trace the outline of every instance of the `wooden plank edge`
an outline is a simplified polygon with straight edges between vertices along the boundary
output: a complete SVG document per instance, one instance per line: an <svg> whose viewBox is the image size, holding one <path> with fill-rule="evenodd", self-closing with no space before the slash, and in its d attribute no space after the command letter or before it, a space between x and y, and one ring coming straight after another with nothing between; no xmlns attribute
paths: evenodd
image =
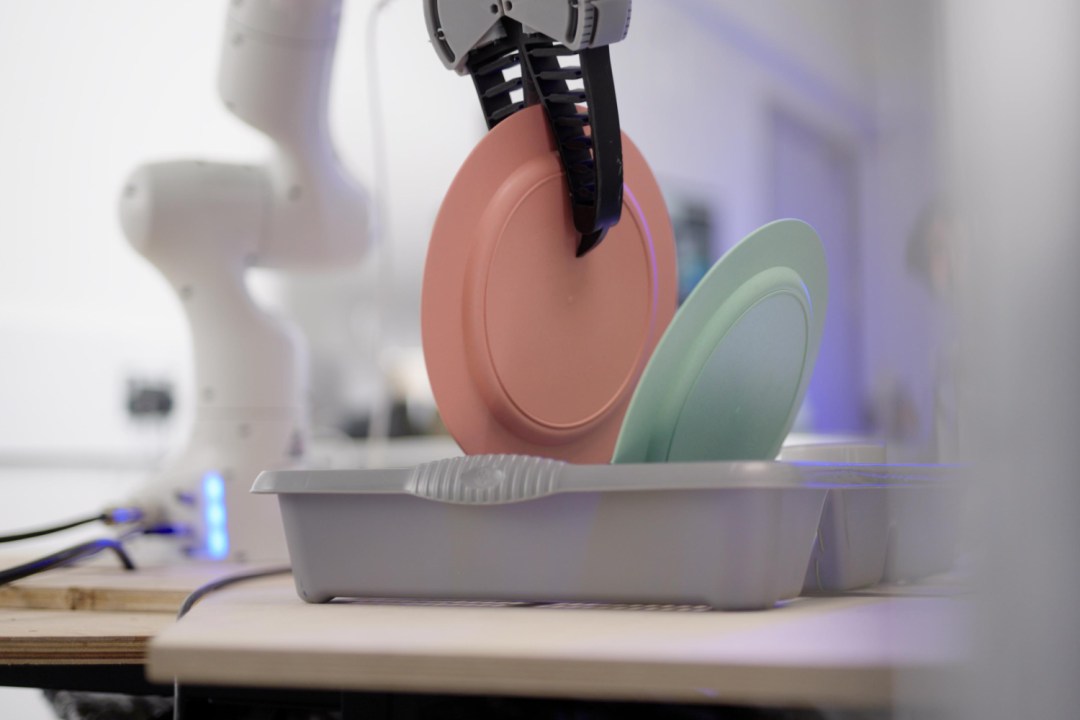
<svg viewBox="0 0 1080 720"><path fill-rule="evenodd" d="M391 692L446 693L719 704L750 704L783 707L810 703L840 708L884 708L893 705L895 675L903 672L906 683L934 677L947 669L937 666L884 666L816 667L777 665L717 665L660 662L604 663L604 669L589 661L558 661L498 658L454 657L310 655L290 658L287 678L282 676L282 660L272 654L241 650L214 652L212 663L203 651L184 648L162 648L151 644L147 667L150 681L262 687L287 685L299 689L340 689Z"/></svg>
<svg viewBox="0 0 1080 720"><path fill-rule="evenodd" d="M0 608L79 611L101 611L175 613L190 592L184 591L79 587L75 586L64 588L10 585L0 588Z"/></svg>

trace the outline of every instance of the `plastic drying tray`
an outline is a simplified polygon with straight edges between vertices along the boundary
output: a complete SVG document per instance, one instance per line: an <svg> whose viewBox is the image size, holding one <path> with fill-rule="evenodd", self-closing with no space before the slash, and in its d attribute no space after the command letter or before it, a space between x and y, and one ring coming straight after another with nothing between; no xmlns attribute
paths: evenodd
<svg viewBox="0 0 1080 720"><path fill-rule="evenodd" d="M878 484L868 484L829 491L803 586L805 592L830 592L850 590L877 584L883 579L888 539L888 516L887 491ZM806 469L830 480L835 478L835 472L843 472L838 464L882 464L885 460L884 446L868 444L822 444L818 445L785 446L779 455L780 460L813 463Z"/></svg>
<svg viewBox="0 0 1080 720"><path fill-rule="evenodd" d="M957 468L943 465L915 465L885 464L885 450L879 445L828 444L784 447L780 459L794 462L806 479L836 486L829 490L804 584L804 592L832 592L852 590L884 582L913 581L951 568L956 554L956 528L961 488L955 477Z"/></svg>
<svg viewBox="0 0 1080 720"><path fill-rule="evenodd" d="M707 604L719 609L762 609L800 593L829 485L805 477L798 467L778 462L737 462L601 465L578 465L533 457L496 455L450 458L405 469L264 472L257 480L252 492L278 494L299 596L311 603L346 597L428 598L552 602L603 602Z"/></svg>

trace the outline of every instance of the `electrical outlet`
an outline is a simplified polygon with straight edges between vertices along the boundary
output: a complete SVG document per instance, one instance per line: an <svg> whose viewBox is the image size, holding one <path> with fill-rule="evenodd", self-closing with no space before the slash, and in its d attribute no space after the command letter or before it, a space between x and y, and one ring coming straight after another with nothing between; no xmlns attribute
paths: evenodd
<svg viewBox="0 0 1080 720"><path fill-rule="evenodd" d="M164 420L170 416L174 407L174 386L170 380L149 380L129 378L127 384L126 408L129 416L136 420Z"/></svg>

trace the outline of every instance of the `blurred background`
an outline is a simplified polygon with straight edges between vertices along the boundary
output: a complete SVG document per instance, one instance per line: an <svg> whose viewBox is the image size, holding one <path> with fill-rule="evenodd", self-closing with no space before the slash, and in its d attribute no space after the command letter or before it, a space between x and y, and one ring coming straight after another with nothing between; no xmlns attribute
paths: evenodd
<svg viewBox="0 0 1080 720"><path fill-rule="evenodd" d="M970 619L978 649L968 682L942 692L970 717L1077 717L1080 644L1071 600L1080 586L1077 471L1078 263L1080 175L1080 11L1075 0L654 0L635 3L630 37L611 49L622 123L652 165L667 195L679 242L685 290L738 239L774 218L794 216L814 224L826 244L832 287L830 315L814 379L796 428L806 433L884 438L894 461L968 460L978 487L967 531L980 554L979 601ZM258 160L267 150L262 138L224 112L214 85L225 10L222 3L154 0L0 2L0 199L0 465L0 526L9 527L64 516L126 489L182 439L191 416L189 338L178 301L153 268L128 247L117 222L116 201L129 169L150 159ZM346 3L333 85L332 126L345 164L371 188L375 144L386 152L388 173L376 190L386 209L380 241L392 255L393 292L379 298L377 252L358 266L310 276L251 273L252 292L296 322L311 343L313 417L321 437L364 437L375 405L389 398L394 434L438 432L439 424L424 373L419 334L419 288L427 239L444 192L484 128L470 80L444 70L428 43L420 2L398 0L380 15L375 47L367 45L370 2ZM381 104L373 110L367 69L376 57ZM0 708L28 696L0 689ZM31 500L45 491L56 498L47 509ZM380 117L383 135L373 140L372 117ZM32 697L22 718L40 710Z"/></svg>
<svg viewBox="0 0 1080 720"><path fill-rule="evenodd" d="M635 5L630 38L612 49L622 125L644 151L666 192L678 233L685 291L723 252L752 230L777 217L800 217L812 223L826 241L834 287L827 335L799 429L838 434L885 432L925 450L933 441L934 296L906 261L911 239L937 198L936 74L938 9L934 2L676 0ZM259 160L266 152L263 138L227 113L214 91L224 12L220 4L112 0L92 5L48 0L0 8L0 71L6 92L0 196L7 198L0 222L0 334L4 338L0 398L18 411L0 414L0 452L90 454L141 460L178 441L190 413L187 329L177 300L153 268L129 248L115 217L118 194L130 168L151 159ZM393 295L380 304L376 290L377 252L357 267L309 276L252 273L254 291L299 323L312 345L314 418L321 431L364 435L383 374L395 405L394 432L423 431L433 425L434 412L420 354L419 293L426 243L444 192L462 161L485 131L470 79L445 71L429 46L420 2L391 2L379 19L376 48L367 47L368 3L346 4L332 91L332 124L343 160L370 188L374 170L368 66L373 52L378 64L387 177L379 192L386 209L383 239L393 254ZM166 391L173 401L168 414L129 412L130 397L155 400L154 390Z"/></svg>

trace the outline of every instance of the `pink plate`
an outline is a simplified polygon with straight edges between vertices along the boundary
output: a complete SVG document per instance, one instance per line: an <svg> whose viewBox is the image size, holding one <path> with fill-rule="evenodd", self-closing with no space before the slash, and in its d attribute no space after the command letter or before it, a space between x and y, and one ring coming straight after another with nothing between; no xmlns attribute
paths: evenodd
<svg viewBox="0 0 1080 720"><path fill-rule="evenodd" d="M426 261L422 300L422 336L427 367L441 417L465 452L530 454L586 463L609 462L624 414L644 366L676 310L676 256L670 220L658 185L637 147L623 134L624 192L622 219L597 249L578 259L568 194L557 151L540 106L523 109L495 127L470 154L448 191L436 221Z"/></svg>

